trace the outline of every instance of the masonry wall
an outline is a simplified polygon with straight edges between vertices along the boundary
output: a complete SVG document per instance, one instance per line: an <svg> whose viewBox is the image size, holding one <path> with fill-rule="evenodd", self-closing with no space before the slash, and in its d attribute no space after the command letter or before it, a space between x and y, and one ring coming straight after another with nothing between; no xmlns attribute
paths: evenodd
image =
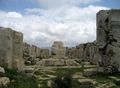
<svg viewBox="0 0 120 88"><path fill-rule="evenodd" d="M77 45L76 47L68 48L66 50L66 56L70 59L79 59L81 61L88 61L92 63L93 64L97 64L98 59L97 58L99 54L98 53L98 48L96 42L91 42L93 43L88 43Z"/></svg>
<svg viewBox="0 0 120 88"><path fill-rule="evenodd" d="M66 49L65 51L66 47L65 49L63 42L59 41L55 41L53 44L51 49L52 55L56 56L56 58L61 58L65 57L65 55Z"/></svg>
<svg viewBox="0 0 120 88"><path fill-rule="evenodd" d="M0 66L1 66L13 69L22 70L24 65L24 61L22 57L23 53L23 52L22 48L23 49L22 45L23 41L23 34L19 32L14 31L9 28L6 28L0 27Z"/></svg>
<svg viewBox="0 0 120 88"><path fill-rule="evenodd" d="M97 15L97 42L99 46L99 54L100 54L98 66L98 71L101 72L105 72L107 73L112 72L116 72L118 69L120 72L120 10L102 10L98 12Z"/></svg>
<svg viewBox="0 0 120 88"><path fill-rule="evenodd" d="M28 65L34 65L38 63L41 59L48 58L49 56L49 50L47 49L42 49L34 45L31 45L27 43L23 43L23 57L25 61L25 64Z"/></svg>

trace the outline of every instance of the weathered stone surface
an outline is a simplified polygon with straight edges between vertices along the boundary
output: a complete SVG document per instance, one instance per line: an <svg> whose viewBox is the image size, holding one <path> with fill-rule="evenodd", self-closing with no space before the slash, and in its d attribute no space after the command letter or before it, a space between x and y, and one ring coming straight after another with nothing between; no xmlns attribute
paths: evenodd
<svg viewBox="0 0 120 88"><path fill-rule="evenodd" d="M85 79L85 78L82 74L82 72L78 72L76 73L71 77L74 79Z"/></svg>
<svg viewBox="0 0 120 88"><path fill-rule="evenodd" d="M68 58L75 59L80 59L82 61L87 61L91 63L92 64L96 64L98 60L97 57L99 56L98 52L98 48L96 44L96 42L92 42L94 43L89 43L81 44L75 47L71 48L67 48L66 51L66 56L68 56Z"/></svg>
<svg viewBox="0 0 120 88"><path fill-rule="evenodd" d="M5 73L5 71L3 67L0 67L0 73Z"/></svg>
<svg viewBox="0 0 120 88"><path fill-rule="evenodd" d="M63 42L59 41L55 41L52 46L51 53L53 55L57 57L58 58L63 58L65 55L65 48L63 44Z"/></svg>
<svg viewBox="0 0 120 88"><path fill-rule="evenodd" d="M28 43L24 43L23 46L23 57L25 60L25 64L28 65L35 65L37 61L36 60L38 59L35 59L40 57L40 48L37 47L37 46L26 44Z"/></svg>
<svg viewBox="0 0 120 88"><path fill-rule="evenodd" d="M33 65L37 64L40 60L44 58L48 58L49 56L49 50L47 49L42 49L34 45L29 45L31 44L24 43L23 46L23 57L25 60L25 64L28 65Z"/></svg>
<svg viewBox="0 0 120 88"><path fill-rule="evenodd" d="M45 59L49 57L50 56L50 52L49 49L46 49L42 48L40 52L40 56L41 58L45 58Z"/></svg>
<svg viewBox="0 0 120 88"><path fill-rule="evenodd" d="M23 34L19 32L14 31L9 28L6 28L0 27L0 47L1 45L0 50L0 66L6 67L14 69L22 70L22 69L24 65L24 61L22 57L23 55L23 49L22 51L23 47L22 45L23 43Z"/></svg>
<svg viewBox="0 0 120 88"><path fill-rule="evenodd" d="M96 68L87 68L89 69L84 69L83 75L87 77L89 77L97 74Z"/></svg>
<svg viewBox="0 0 120 88"><path fill-rule="evenodd" d="M8 86L6 85L10 83L10 79L7 77L0 77L0 86Z"/></svg>
<svg viewBox="0 0 120 88"><path fill-rule="evenodd" d="M48 80L47 83L48 88L52 88L52 80Z"/></svg>
<svg viewBox="0 0 120 88"><path fill-rule="evenodd" d="M61 59L56 59L50 58L52 59L42 59L39 63L40 66L80 66L80 64L79 64L73 60Z"/></svg>
<svg viewBox="0 0 120 88"><path fill-rule="evenodd" d="M106 73L110 73L117 72L119 70L120 72L120 58L119 60L120 56L120 29L119 31L120 27L120 10L101 10L101 11L97 13L97 45L98 43L100 57L99 58L98 69L99 73L100 71Z"/></svg>
<svg viewBox="0 0 120 88"><path fill-rule="evenodd" d="M32 67L25 67L24 70L27 75L32 76L33 76L35 71L36 71L36 69Z"/></svg>
<svg viewBox="0 0 120 88"><path fill-rule="evenodd" d="M94 84L95 86L95 81L94 81L90 79L79 79L78 81L80 85L80 88L95 88L95 87Z"/></svg>

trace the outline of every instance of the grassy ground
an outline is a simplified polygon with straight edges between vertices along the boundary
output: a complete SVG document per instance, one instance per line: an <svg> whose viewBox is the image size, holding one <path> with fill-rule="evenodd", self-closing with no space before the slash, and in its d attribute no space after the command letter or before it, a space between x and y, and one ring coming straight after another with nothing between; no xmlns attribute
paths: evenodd
<svg viewBox="0 0 120 88"><path fill-rule="evenodd" d="M38 84L36 79L34 77L30 77L23 73L18 72L14 70L6 69L6 73L5 76L9 78L10 78L11 81L14 81L12 82L6 87L1 87L4 88L38 88Z"/></svg>
<svg viewBox="0 0 120 88"><path fill-rule="evenodd" d="M45 70L40 70L37 72L36 73L38 77L39 81L39 84L42 86L39 88L47 88L47 84L48 80L53 80L57 77L59 77L57 76L61 77L68 73L72 75L76 73L80 72L83 70L80 68L57 68L59 69ZM98 74L98 75L90 77L87 77L94 80L97 82L97 85L101 85L106 83L113 82L112 80L107 77L110 75L106 75ZM75 81L76 83L73 84L74 88L79 88L78 83L77 85L77 79L73 79L74 83ZM114 74L113 76L120 78L120 74ZM117 87L112 87L115 88L120 88L120 86L115 86ZM51 77L48 75L53 75ZM39 79L40 76L41 79ZM47 79L44 79L45 78Z"/></svg>
<svg viewBox="0 0 120 88"><path fill-rule="evenodd" d="M35 72L37 79L36 79L33 77L29 77L23 73L20 73L14 70L12 70L6 69L6 72L5 76L9 77L12 82L7 86L9 87L1 87L4 88L38 88L38 84L39 86L39 88L48 88L47 85L48 80L53 80L57 77L63 77L64 75L70 73L68 74L75 75L73 74L82 72L82 68L58 68L56 69L39 69L39 70ZM98 85L101 85L106 83L113 82L111 79L109 79L108 75L106 75L98 74L98 75L90 77L87 77L96 81ZM77 83L77 79L73 79L73 85L74 87L72 88L79 88L78 84ZM119 78L120 78L120 74L113 74L115 75L111 75L116 77ZM116 87L112 87L115 88L120 88L120 86L114 86Z"/></svg>
<svg viewBox="0 0 120 88"><path fill-rule="evenodd" d="M46 70L40 70L35 73L38 77L39 83L41 86L40 88L47 88L47 81L49 80L53 80L57 77L59 77L57 76L61 77L68 73L71 74L73 74L77 72L80 72L81 69L79 68L56 68L58 69ZM41 78L41 79L40 80L40 78ZM42 78L43 78L43 79L42 80ZM45 79L46 78L48 79Z"/></svg>

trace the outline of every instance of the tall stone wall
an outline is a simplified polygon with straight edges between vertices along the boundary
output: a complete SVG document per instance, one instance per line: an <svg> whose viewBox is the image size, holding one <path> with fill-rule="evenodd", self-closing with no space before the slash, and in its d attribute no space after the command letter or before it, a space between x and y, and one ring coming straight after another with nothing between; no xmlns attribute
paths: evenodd
<svg viewBox="0 0 120 88"><path fill-rule="evenodd" d="M118 69L120 72L120 10L102 10L98 12L97 15L97 43L99 47L99 54L100 54L98 66L98 71L101 72L105 72L107 73L112 72L116 72Z"/></svg>
<svg viewBox="0 0 120 88"><path fill-rule="evenodd" d="M96 42L92 42L94 43L88 43L77 45L76 47L68 48L66 50L66 56L70 59L78 59L82 61L88 61L92 63L93 64L97 64L98 59L97 58L99 54L98 53L98 48L96 44Z"/></svg>
<svg viewBox="0 0 120 88"><path fill-rule="evenodd" d="M77 58L76 52L76 48L74 47L71 48L67 47L66 50L66 54L64 55L66 55L68 59L73 59Z"/></svg>
<svg viewBox="0 0 120 88"><path fill-rule="evenodd" d="M6 28L0 27L0 66L1 66L13 69L22 70L24 65L24 61L22 57L23 55L23 49L22 51L23 47L22 45L23 41L23 34L19 32L14 31L9 28Z"/></svg>
<svg viewBox="0 0 120 88"><path fill-rule="evenodd" d="M46 58L44 59L49 58L50 54L50 53L49 49L44 49L42 48L40 52L40 57L42 58Z"/></svg>

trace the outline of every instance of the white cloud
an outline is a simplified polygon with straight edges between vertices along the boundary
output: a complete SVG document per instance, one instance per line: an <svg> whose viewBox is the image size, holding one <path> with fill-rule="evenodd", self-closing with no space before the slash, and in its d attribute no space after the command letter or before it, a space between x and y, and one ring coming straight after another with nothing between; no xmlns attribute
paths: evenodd
<svg viewBox="0 0 120 88"><path fill-rule="evenodd" d="M86 5L100 1L101 0L38 0L40 4L44 6L45 7L50 8L54 8L64 6L68 6L79 5L83 6L81 5Z"/></svg>
<svg viewBox="0 0 120 88"><path fill-rule="evenodd" d="M15 12L8 12L6 16L8 17L17 18L21 18L23 16L19 13Z"/></svg>
<svg viewBox="0 0 120 88"><path fill-rule="evenodd" d="M96 6L90 5L86 7L79 7L75 5L70 6L72 7L68 7L64 6L56 9L45 9L39 8L27 9L25 10L26 14L27 15L23 15L17 12L8 12L0 11L0 17L1 23L0 21L0 26L9 27L13 28L15 30L20 31L24 33L24 41L40 46L40 47L45 46L50 46L53 41L58 40L65 42L66 45L71 46L81 43L93 41L96 39L96 18L95 20L96 14L97 12L102 9L108 9L108 8L100 6ZM86 0L82 2L84 2L89 3L97 0ZM49 1L47 0L40 0L43 1ZM58 0L60 1L62 0ZM69 0L65 0L67 1ZM6 17L7 15L7 19Z"/></svg>

